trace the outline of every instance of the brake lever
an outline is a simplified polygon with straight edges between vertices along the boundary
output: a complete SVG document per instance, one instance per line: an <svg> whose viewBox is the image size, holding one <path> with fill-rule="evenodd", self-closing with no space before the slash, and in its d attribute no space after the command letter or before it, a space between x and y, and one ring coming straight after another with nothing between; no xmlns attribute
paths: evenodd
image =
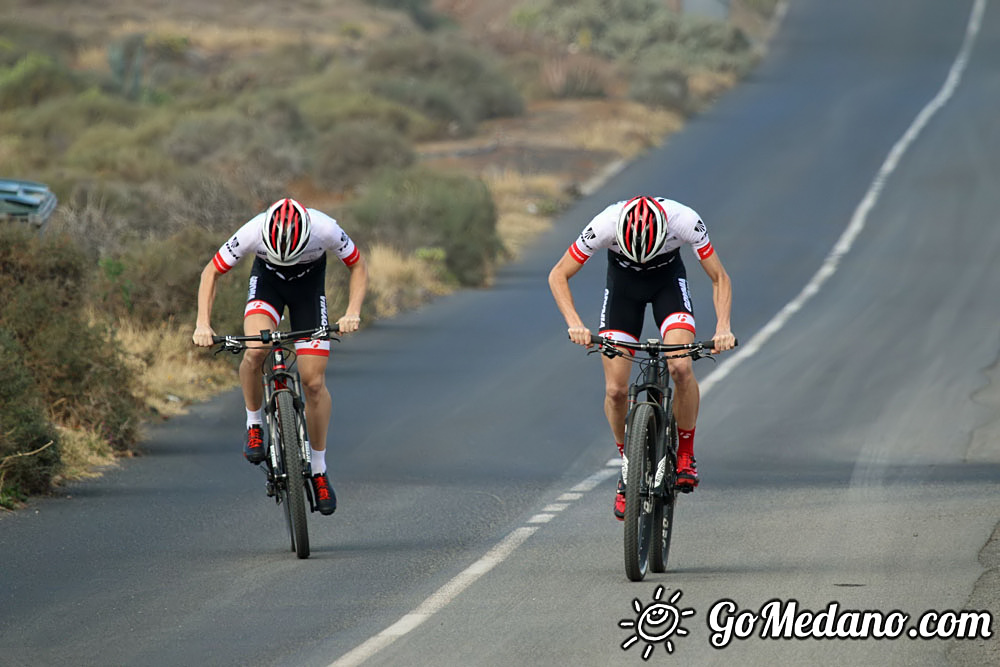
<svg viewBox="0 0 1000 667"><path fill-rule="evenodd" d="M697 350L693 356L693 360L708 359L716 363L718 361L715 355L714 355L709 351L703 348Z"/></svg>
<svg viewBox="0 0 1000 667"><path fill-rule="evenodd" d="M236 344L232 344L231 341L224 341L218 349L213 353L216 355L225 351L235 355L240 353L242 351L242 347Z"/></svg>

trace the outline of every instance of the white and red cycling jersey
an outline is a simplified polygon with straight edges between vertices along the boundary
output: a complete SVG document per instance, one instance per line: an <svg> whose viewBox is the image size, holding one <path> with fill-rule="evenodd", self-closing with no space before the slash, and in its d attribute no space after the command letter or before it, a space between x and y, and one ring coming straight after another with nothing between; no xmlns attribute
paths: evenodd
<svg viewBox="0 0 1000 667"><path fill-rule="evenodd" d="M701 261L710 257L714 251L705 226L697 212L681 203L657 196L656 201L660 203L667 215L667 234L664 244L648 263L640 264L631 261L621 253L617 243L617 228L619 217L627 201L620 201L609 206L594 217L569 249L570 256L582 265L597 251L606 247L611 251L615 260L624 267L639 271L655 270L673 259L673 253L686 244L690 244Z"/></svg>
<svg viewBox="0 0 1000 667"><path fill-rule="evenodd" d="M290 280L300 276L302 272L301 268L310 266L328 251L332 252L349 267L359 260L360 254L354 242L332 217L315 209L307 208L310 221L310 238L297 264L289 266L277 266L267 262L267 257L262 238L262 229L265 223L266 213L260 213L242 226L217 252L213 258L213 264L220 273L225 273L232 269L240 260L249 255L253 255L262 260L279 278Z"/></svg>

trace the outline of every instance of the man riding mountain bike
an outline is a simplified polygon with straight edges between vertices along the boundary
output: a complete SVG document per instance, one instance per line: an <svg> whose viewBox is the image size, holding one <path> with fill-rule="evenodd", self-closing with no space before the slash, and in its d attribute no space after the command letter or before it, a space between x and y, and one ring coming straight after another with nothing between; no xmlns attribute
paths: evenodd
<svg viewBox="0 0 1000 667"><path fill-rule="evenodd" d="M217 252L204 268L199 286L197 323L192 338L196 346L212 346L215 333L210 323L218 279L247 256L254 256L244 317L245 335L257 335L263 330L276 330L287 305L291 330L313 329L328 325L325 279L327 250L333 252L350 270L347 311L338 321L340 333L351 333L359 328L361 309L367 286L367 266L354 243L333 218L318 210L303 207L298 201L286 198L278 201L243 225ZM312 457L312 484L317 507L323 515L332 514L336 508L336 496L328 478L325 455L327 434L332 408L331 397L326 385L325 374L330 348L329 340L302 340L295 343L297 362L305 397L305 412ZM260 379L268 347L252 346L246 349L238 371L246 406L247 426L244 457L255 465L265 461L266 453L263 443L262 414L263 390Z"/></svg>
<svg viewBox="0 0 1000 667"><path fill-rule="evenodd" d="M730 329L731 281L710 241L704 223L695 211L681 203L660 197L640 196L613 203L594 217L549 273L549 284L558 307L567 322L569 338L575 343L591 347L591 334L576 310L568 282L598 249L608 248L607 276L599 335L617 341L639 342L647 303L651 304L662 340L668 344L687 344L695 341L695 320L680 247L691 244L713 286L713 301L716 315L715 352L723 352L735 346L735 338ZM668 359L669 371L675 387L673 407L678 429L677 485L693 489L699 482L693 451L694 436L700 401L699 389L689 356ZM624 445L628 387L631 363L627 358L602 358L605 377L605 413L625 470ZM625 484L623 475L619 476L613 514L623 521L625 506Z"/></svg>

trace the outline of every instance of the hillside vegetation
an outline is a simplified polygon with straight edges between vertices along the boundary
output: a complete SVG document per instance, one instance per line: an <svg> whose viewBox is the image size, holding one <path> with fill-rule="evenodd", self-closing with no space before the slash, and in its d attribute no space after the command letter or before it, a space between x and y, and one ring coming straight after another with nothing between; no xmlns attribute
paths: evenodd
<svg viewBox="0 0 1000 667"><path fill-rule="evenodd" d="M552 216L573 193L508 171L491 173L426 158L426 147L474 144L506 123L528 126L538 106L574 100L629 103L647 109L647 125L660 113L681 116L695 112L754 65L759 40L745 26L764 25L777 0L737 1L744 27L680 16L659 0L481 0L319 0L285 3L234 2L192 3L0 0L0 176L45 181L59 196L60 205L41 239L10 225L0 225L0 361L6 381L0 389L0 506L10 507L64 479L86 475L95 465L133 451L144 421L233 385L232 366L189 346L199 272L226 236L276 198L290 194L338 218L370 259L373 284L364 319L388 316L459 286L487 287L496 265L517 250L502 244L504 226ZM220 283L214 326L219 331L239 330L248 264ZM334 313L339 307L345 273L331 270L327 287Z"/></svg>

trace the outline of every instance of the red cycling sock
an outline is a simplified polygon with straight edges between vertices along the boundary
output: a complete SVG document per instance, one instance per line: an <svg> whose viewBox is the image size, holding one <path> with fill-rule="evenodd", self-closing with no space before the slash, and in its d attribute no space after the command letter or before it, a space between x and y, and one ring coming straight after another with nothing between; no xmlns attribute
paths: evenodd
<svg viewBox="0 0 1000 667"><path fill-rule="evenodd" d="M693 457L693 446L695 429L686 430L678 428L678 437L679 441L678 448L678 455L685 454Z"/></svg>
<svg viewBox="0 0 1000 667"><path fill-rule="evenodd" d="M624 457L624 443L617 443L616 441L616 446L620 455Z"/></svg>

